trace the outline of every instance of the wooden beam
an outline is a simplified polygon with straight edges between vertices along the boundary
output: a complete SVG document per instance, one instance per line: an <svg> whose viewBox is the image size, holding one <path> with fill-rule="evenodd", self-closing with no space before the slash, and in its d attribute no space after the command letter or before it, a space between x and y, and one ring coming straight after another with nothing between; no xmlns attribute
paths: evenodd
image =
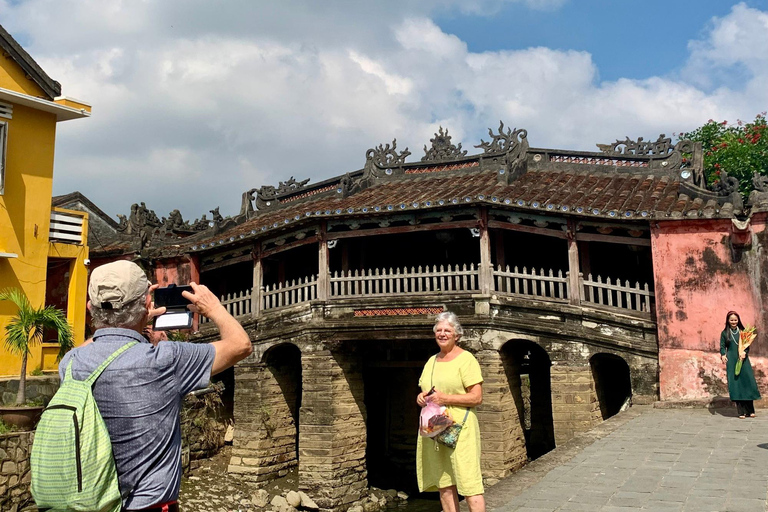
<svg viewBox="0 0 768 512"><path fill-rule="evenodd" d="M311 236L300 240L296 240L292 242L266 250L261 253L261 257L264 258L285 251L308 244L316 243L318 240L318 235L313 235Z"/></svg>
<svg viewBox="0 0 768 512"><path fill-rule="evenodd" d="M515 231L529 233L547 236L563 239L567 239L567 235L565 231L560 230L550 229L511 223L495 220L490 220L488 224L490 228L497 229L503 229L511 231Z"/></svg>
<svg viewBox="0 0 768 512"><path fill-rule="evenodd" d="M201 272L208 271L248 261L252 261L252 255L249 253L243 255L228 259L207 264L202 265Z"/></svg>
<svg viewBox="0 0 768 512"><path fill-rule="evenodd" d="M493 280L491 256L490 238L488 228L488 213L486 208L480 208L480 220L479 224L480 236L480 257L479 280L480 290L482 294L489 294L493 286Z"/></svg>
<svg viewBox="0 0 768 512"><path fill-rule="evenodd" d="M477 227L477 220L467 220L448 223L439 223L410 226L399 226L361 230L350 231L334 233L327 233L328 240L381 235L398 234L402 233L426 231L457 229L465 229Z"/></svg>
<svg viewBox="0 0 768 512"><path fill-rule="evenodd" d="M253 271L253 286L251 294L252 306L252 315L254 319L260 315L261 311L262 296L263 270L262 259L260 249L260 243L256 248L252 255L254 264Z"/></svg>
<svg viewBox="0 0 768 512"><path fill-rule="evenodd" d="M330 286L329 253L327 242L327 226L325 221L322 221L318 238L318 269L317 292L317 298L324 301L329 298Z"/></svg>
<svg viewBox="0 0 768 512"><path fill-rule="evenodd" d="M569 265L569 279L568 281L570 290L569 297L569 302L574 305L579 305L581 301L581 290L579 276L580 272L578 243L576 239L576 223L569 219L567 226L568 261Z"/></svg>
<svg viewBox="0 0 768 512"><path fill-rule="evenodd" d="M642 238L638 238L588 233L576 233L576 240L581 241L601 242L623 244L651 247L651 243L650 239Z"/></svg>

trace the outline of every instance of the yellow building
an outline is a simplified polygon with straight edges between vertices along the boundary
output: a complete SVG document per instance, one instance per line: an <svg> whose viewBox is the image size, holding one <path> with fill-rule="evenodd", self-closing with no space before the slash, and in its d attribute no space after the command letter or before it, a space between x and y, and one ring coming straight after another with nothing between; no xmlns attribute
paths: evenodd
<svg viewBox="0 0 768 512"><path fill-rule="evenodd" d="M23 290L34 306L49 304L63 307L74 330L76 343L82 343L84 334L88 252L87 237L87 214L51 207L55 135L58 122L90 116L91 106L61 95L61 85L50 78L19 44L0 26L0 123L0 288L16 287ZM33 348L27 367L28 371L56 369L57 347L44 343ZM0 342L0 375L19 375L21 360L7 352ZM4 335L4 329L9 317L16 313L16 307L9 303L0 303L0 340Z"/></svg>

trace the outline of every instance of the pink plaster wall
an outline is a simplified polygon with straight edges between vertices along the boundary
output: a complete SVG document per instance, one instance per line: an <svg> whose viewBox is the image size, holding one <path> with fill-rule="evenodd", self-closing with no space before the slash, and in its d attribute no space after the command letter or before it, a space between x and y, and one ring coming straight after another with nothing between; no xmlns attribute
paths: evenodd
<svg viewBox="0 0 768 512"><path fill-rule="evenodd" d="M157 283L164 287L170 284L185 285L191 282L199 283L199 266L196 256L190 258L186 258L166 260L159 260L155 261L155 278Z"/></svg>
<svg viewBox="0 0 768 512"><path fill-rule="evenodd" d="M719 336L723 328L727 311L734 310L739 312L745 324L757 326L759 334L750 356L761 392L768 391L768 342L766 316L763 311L763 296L768 297L768 265L760 248L768 241L765 214L756 214L751 221L752 246L735 252L731 242L732 222L728 220L664 221L652 222L652 243L659 342L660 396L662 400L703 398L727 395L724 367L719 358Z"/></svg>

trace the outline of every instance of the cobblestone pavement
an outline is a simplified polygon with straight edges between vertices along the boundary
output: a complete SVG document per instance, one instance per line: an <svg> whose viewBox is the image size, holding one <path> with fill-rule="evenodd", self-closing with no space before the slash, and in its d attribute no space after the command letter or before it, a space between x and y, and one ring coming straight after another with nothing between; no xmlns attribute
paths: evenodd
<svg viewBox="0 0 768 512"><path fill-rule="evenodd" d="M634 407L629 411L607 421L602 433L590 434L558 454L559 448L488 490L489 506L495 512L593 511L610 512L647 510L652 511L719 512L765 512L768 489L768 410L758 410L758 418L737 419L734 410L678 409L668 410Z"/></svg>

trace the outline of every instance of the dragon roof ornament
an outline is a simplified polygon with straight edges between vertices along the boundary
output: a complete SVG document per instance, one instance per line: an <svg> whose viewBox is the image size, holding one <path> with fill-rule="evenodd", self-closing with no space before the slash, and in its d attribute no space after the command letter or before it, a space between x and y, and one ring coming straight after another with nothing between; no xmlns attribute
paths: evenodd
<svg viewBox="0 0 768 512"><path fill-rule="evenodd" d="M379 146L369 149L366 153L366 161L370 161L380 167L392 167L404 164L406 159L411 153L406 147L404 151L398 153L396 150L396 139L393 139L392 144L380 144Z"/></svg>
<svg viewBox="0 0 768 512"><path fill-rule="evenodd" d="M482 138L480 144L473 147L483 149L484 154L491 154L507 152L521 145L527 137L527 130L514 128L514 130L507 128L506 133L504 130L504 124L501 120L498 130L498 134L494 134L491 128L487 129L491 138L491 142L485 142Z"/></svg>
<svg viewBox="0 0 768 512"><path fill-rule="evenodd" d="M424 146L425 156L421 158L421 162L436 162L455 159L463 157L467 155L467 150L462 150L462 144L454 145L451 141L451 137L446 129L444 130L441 125L438 131L430 141L432 143L432 147L428 149L426 145Z"/></svg>

